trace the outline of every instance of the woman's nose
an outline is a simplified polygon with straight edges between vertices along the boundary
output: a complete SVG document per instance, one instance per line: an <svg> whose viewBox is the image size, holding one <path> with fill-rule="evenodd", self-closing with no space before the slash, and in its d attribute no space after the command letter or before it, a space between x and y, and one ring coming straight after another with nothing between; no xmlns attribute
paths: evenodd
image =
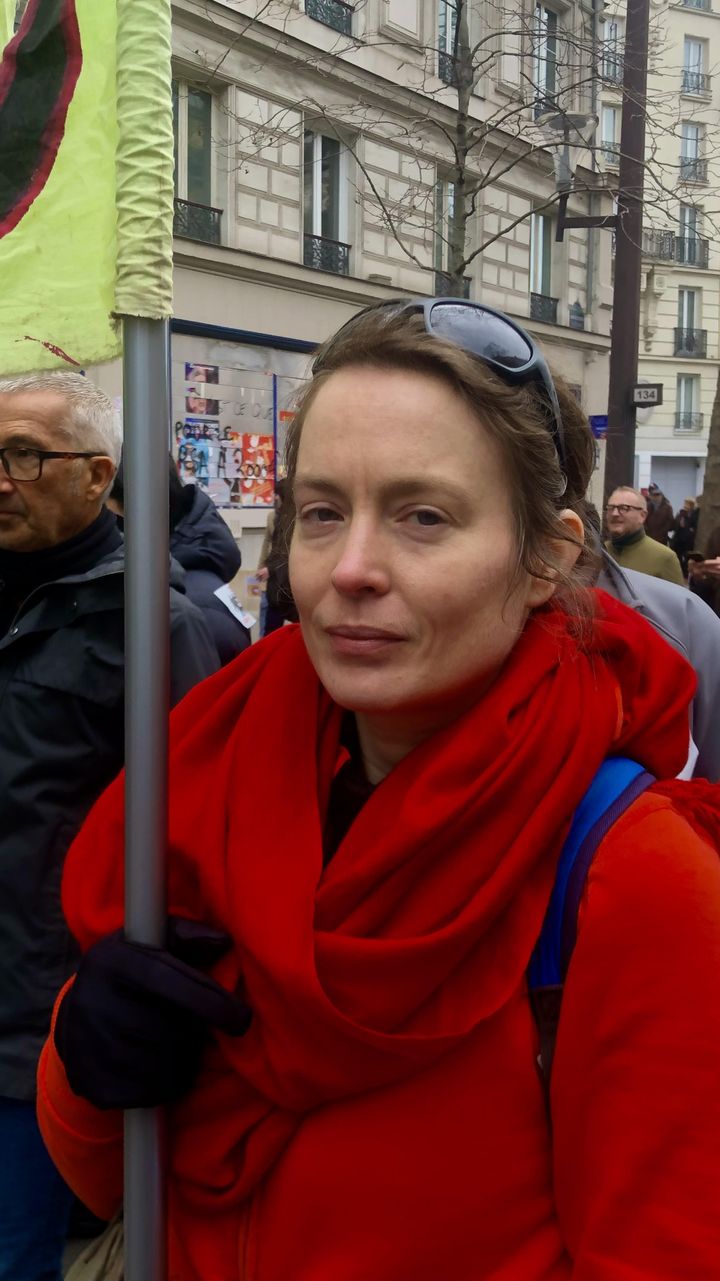
<svg viewBox="0 0 720 1281"><path fill-rule="evenodd" d="M332 584L340 594L355 595L365 592L382 594L389 589L390 577L386 543L377 527L369 522L350 520L346 527L346 532L339 549L339 556L331 575Z"/></svg>

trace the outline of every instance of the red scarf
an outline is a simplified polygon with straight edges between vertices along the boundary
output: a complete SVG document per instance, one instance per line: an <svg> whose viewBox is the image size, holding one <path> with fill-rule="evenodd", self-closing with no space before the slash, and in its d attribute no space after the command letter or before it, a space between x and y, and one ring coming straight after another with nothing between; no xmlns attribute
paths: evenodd
<svg viewBox="0 0 720 1281"><path fill-rule="evenodd" d="M322 861L322 823L337 759L341 713L318 683L297 627L283 629L190 693L172 717L170 910L215 924L233 936L237 948L214 971L227 986L243 985L256 1016L245 1039L217 1038L198 1087L177 1107L171 1128L174 1196L206 1214L226 1209L250 1194L292 1137L305 1112L327 1102L402 1080L448 1053L478 1022L492 1018L521 986L553 883L557 857L574 809L606 754L629 754L661 779L674 776L686 762L689 702L694 688L693 670L643 620L602 593L602 610L588 643L579 650L562 615L548 611L532 619L490 691L459 720L415 749L376 789L325 870ZM67 859L63 900L70 927L84 947L120 924L122 916L122 784L120 779L101 799Z"/></svg>

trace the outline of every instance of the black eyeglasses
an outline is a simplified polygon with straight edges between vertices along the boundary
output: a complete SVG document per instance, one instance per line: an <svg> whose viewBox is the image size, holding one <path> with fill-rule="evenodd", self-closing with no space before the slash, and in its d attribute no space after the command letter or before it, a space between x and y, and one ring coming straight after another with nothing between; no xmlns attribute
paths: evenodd
<svg viewBox="0 0 720 1281"><path fill-rule="evenodd" d="M365 309L342 326L337 335L344 333L370 311L383 309L400 314L406 312L422 314L427 333L450 341L479 359L509 385L537 384L544 394L551 414L550 430L565 480L567 476L567 459L561 413L556 390L545 358L530 335L504 313L483 304L457 299L431 298L423 300L388 300ZM313 374L322 369L322 355L313 363Z"/></svg>
<svg viewBox="0 0 720 1281"><path fill-rule="evenodd" d="M605 512L608 513L616 512L622 514L626 514L631 511L645 511L645 508L637 505L609 503L605 507Z"/></svg>
<svg viewBox="0 0 720 1281"><path fill-rule="evenodd" d="M23 483L36 481L41 478L44 462L48 459L92 458L100 456L95 452L63 451L42 450L21 446L0 447L0 461L6 474L11 480Z"/></svg>

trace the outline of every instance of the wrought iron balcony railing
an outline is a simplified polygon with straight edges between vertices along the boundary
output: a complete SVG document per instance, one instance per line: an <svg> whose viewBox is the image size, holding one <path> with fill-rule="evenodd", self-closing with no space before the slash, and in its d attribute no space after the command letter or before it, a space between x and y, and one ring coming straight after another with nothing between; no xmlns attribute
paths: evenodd
<svg viewBox="0 0 720 1281"><path fill-rule="evenodd" d="M711 94L711 76L706 73L686 68L683 68L682 75L681 90L683 94L704 96Z"/></svg>
<svg viewBox="0 0 720 1281"><path fill-rule="evenodd" d="M644 255L670 262L675 260L675 234L671 231L657 230L643 232L642 249Z"/></svg>
<svg viewBox="0 0 720 1281"><path fill-rule="evenodd" d="M557 103L554 97L546 94L538 96L535 100L533 106L534 118L537 119L544 114L550 112L558 111Z"/></svg>
<svg viewBox="0 0 720 1281"><path fill-rule="evenodd" d="M579 331L584 330L585 326L585 312L579 300L569 306L568 313L568 319L569 327ZM578 397L579 401L582 398Z"/></svg>
<svg viewBox="0 0 720 1281"><path fill-rule="evenodd" d="M648 231L643 234L642 252L645 256L694 267L707 268L709 260L709 241L696 236L677 236L671 231Z"/></svg>
<svg viewBox="0 0 720 1281"><path fill-rule="evenodd" d="M316 269L340 275L349 275L349 263L350 245L330 239L306 233L304 237L304 265Z"/></svg>
<svg viewBox="0 0 720 1281"><path fill-rule="evenodd" d="M709 240L697 237L675 237L675 261L684 265L702 268L707 268L709 260Z"/></svg>
<svg viewBox="0 0 720 1281"><path fill-rule="evenodd" d="M705 358L707 354L707 329L696 329L676 328L674 332L674 355L698 358Z"/></svg>
<svg viewBox="0 0 720 1281"><path fill-rule="evenodd" d="M342 0L305 0L305 11L309 17L330 27L340 33L348 36L352 34L353 7Z"/></svg>
<svg viewBox="0 0 720 1281"><path fill-rule="evenodd" d="M222 210L194 202L175 198L174 205L173 231L176 236L218 245L221 243L221 230Z"/></svg>
<svg viewBox="0 0 720 1281"><path fill-rule="evenodd" d="M679 434L692 433L697 433L703 430L704 422L704 414L700 412L677 411L675 417L674 431Z"/></svg>
<svg viewBox="0 0 720 1281"><path fill-rule="evenodd" d="M446 84L452 86L456 85L456 70L455 59L453 55L441 50L438 53L438 77Z"/></svg>
<svg viewBox="0 0 720 1281"><path fill-rule="evenodd" d="M558 299L548 296L536 293L530 293L530 317L534 320L552 324L557 323L557 315Z"/></svg>
<svg viewBox="0 0 720 1281"><path fill-rule="evenodd" d="M681 180L685 181L703 183L707 182L708 178L708 163L706 159L697 157L692 157L680 156L679 175Z"/></svg>
<svg viewBox="0 0 720 1281"><path fill-rule="evenodd" d="M447 271L436 271L434 278L434 288L436 297L456 297L469 298L470 294L471 277L465 275L461 282L457 282L457 278Z"/></svg>
<svg viewBox="0 0 720 1281"><path fill-rule="evenodd" d="M624 74L624 60L615 44L606 46L602 52L601 69L602 78L607 84L622 85Z"/></svg>
<svg viewBox="0 0 720 1281"><path fill-rule="evenodd" d="M619 168L620 154L619 144L614 142L601 142L601 153L604 161L607 166L613 168Z"/></svg>

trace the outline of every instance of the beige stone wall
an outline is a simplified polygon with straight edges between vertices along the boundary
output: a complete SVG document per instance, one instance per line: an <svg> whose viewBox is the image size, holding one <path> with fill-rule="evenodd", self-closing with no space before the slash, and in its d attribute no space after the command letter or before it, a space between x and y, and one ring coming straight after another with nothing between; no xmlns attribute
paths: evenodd
<svg viewBox="0 0 720 1281"><path fill-rule="evenodd" d="M174 0L175 75L214 93L216 158L215 189L224 212L222 246L176 240L175 315L186 320L312 341L322 340L365 303L379 297L434 292L434 189L438 177L448 179L453 158L446 133L453 128L455 93L436 77L437 0L369 0L355 9L355 40L343 36L304 13L304 0L214 0ZM472 231L474 248L483 247L468 267L472 294L526 322L544 345L552 362L580 391L589 414L606 411L611 288L609 234L574 230L553 248L552 292L558 299L557 325L530 323L530 212L550 200L555 188L547 152L529 152L524 132L532 125L532 110L527 106L528 34L533 5L512 6L504 0L490 0L472 9L473 36L494 52L470 105L474 121L493 122L473 162L480 178L492 177L479 196ZM352 246L348 277L312 270L303 266L303 129L332 133L346 144L347 237ZM562 5L562 23L577 34L575 55L587 48L589 13L574 0ZM233 512L249 564L253 563L258 513ZM568 327L568 309L577 300L587 316L584 334ZM98 380L119 395L117 371L99 370ZM587 197L572 197L570 213L588 213ZM586 110L586 88L578 87L572 105ZM594 269L588 278L588 243L594 238ZM570 65L565 82L581 78ZM390 211L396 234L387 225Z"/></svg>

